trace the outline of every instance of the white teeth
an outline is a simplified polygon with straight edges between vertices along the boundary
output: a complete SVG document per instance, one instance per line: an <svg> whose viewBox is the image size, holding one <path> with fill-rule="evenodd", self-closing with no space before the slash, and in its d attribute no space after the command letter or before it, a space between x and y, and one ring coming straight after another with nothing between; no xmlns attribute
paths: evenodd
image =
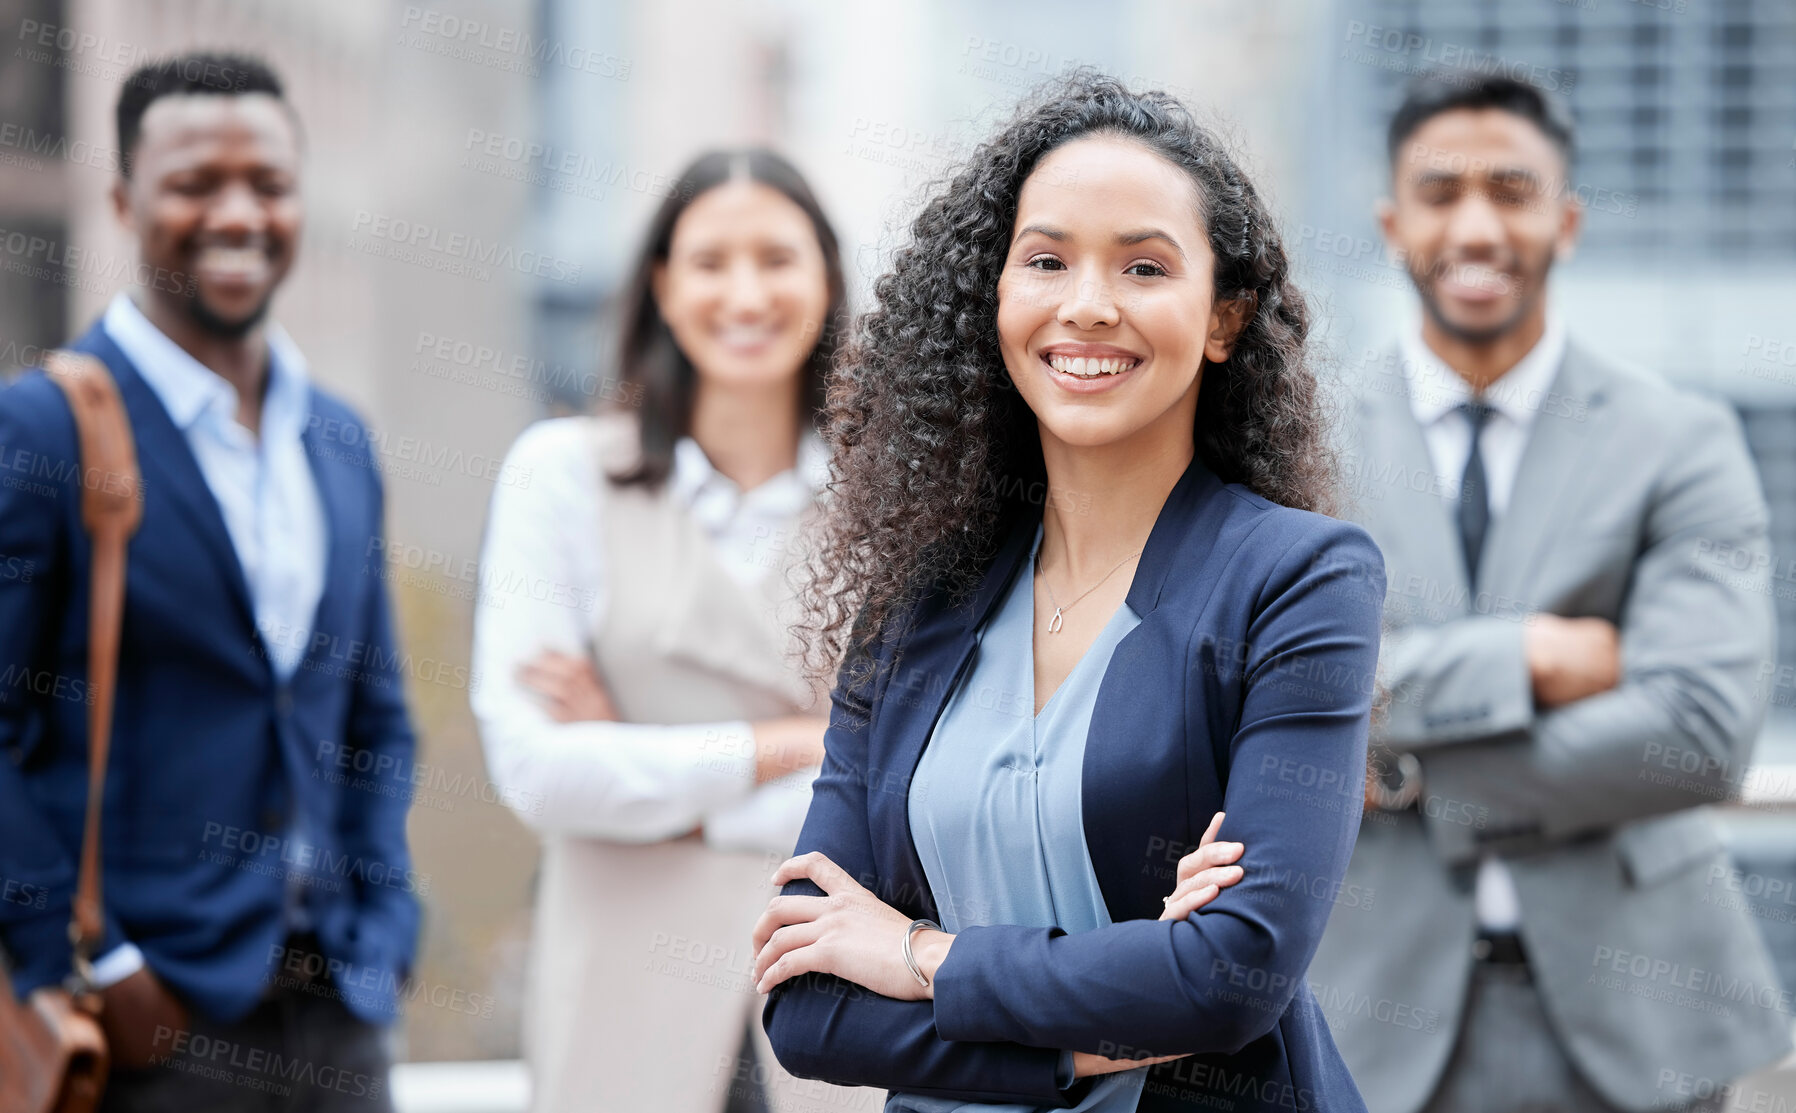
<svg viewBox="0 0 1796 1113"><path fill-rule="evenodd" d="M1462 287L1477 290L1502 292L1507 287L1507 276L1502 273L1481 265L1469 264L1452 268L1448 273L1449 280Z"/></svg>
<svg viewBox="0 0 1796 1113"><path fill-rule="evenodd" d="M1104 358L1077 358L1058 355L1049 355L1048 360L1053 369L1061 373L1081 377L1095 377L1100 374L1113 375L1132 368L1137 361L1131 359L1110 357Z"/></svg>
<svg viewBox="0 0 1796 1113"><path fill-rule="evenodd" d="M760 327L746 327L736 326L721 329L718 334L719 339L727 346L752 346L757 345L778 334L778 328Z"/></svg>
<svg viewBox="0 0 1796 1113"><path fill-rule="evenodd" d="M212 246L201 250L197 261L200 268L213 271L240 273L249 273L262 269L266 264L265 252L255 248Z"/></svg>

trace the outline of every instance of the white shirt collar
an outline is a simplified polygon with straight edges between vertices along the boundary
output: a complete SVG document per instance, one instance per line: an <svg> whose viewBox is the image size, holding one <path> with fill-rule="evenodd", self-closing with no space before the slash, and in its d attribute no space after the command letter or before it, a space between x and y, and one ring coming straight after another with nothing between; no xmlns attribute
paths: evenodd
<svg viewBox="0 0 1796 1113"><path fill-rule="evenodd" d="M699 444L690 436L682 436L675 441L670 491L681 504L690 507L697 505L702 498L708 503L721 499L730 507L745 498L776 512L798 512L824 488L829 478L829 457L827 448L816 430L807 428L801 436L796 467L774 476L744 495L733 481L715 469Z"/></svg>
<svg viewBox="0 0 1796 1113"><path fill-rule="evenodd" d="M1544 402L1564 358L1568 342L1566 330L1556 314L1549 311L1542 336L1523 358L1488 387L1482 397L1495 410L1526 430ZM1405 333L1400 340L1401 365L1406 382L1411 409L1418 423L1426 428L1471 399L1472 393L1465 381L1426 345L1418 331Z"/></svg>
<svg viewBox="0 0 1796 1113"><path fill-rule="evenodd" d="M157 396L177 427L186 433L209 411L228 421L234 421L239 400L235 388L188 353L154 325L125 293L119 292L108 305L101 325ZM269 382L263 408L264 436L299 436L309 411L309 382L306 363L296 344L277 323L270 322L266 332L270 349Z"/></svg>

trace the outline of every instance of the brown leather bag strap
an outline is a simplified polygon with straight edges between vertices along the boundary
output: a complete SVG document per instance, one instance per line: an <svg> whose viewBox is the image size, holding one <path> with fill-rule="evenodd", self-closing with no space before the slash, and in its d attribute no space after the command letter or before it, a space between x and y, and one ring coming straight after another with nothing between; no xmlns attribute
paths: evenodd
<svg viewBox="0 0 1796 1113"><path fill-rule="evenodd" d="M70 926L76 980L91 989L92 956L105 930L101 886L101 820L116 684L125 588L127 544L142 519L141 485L132 433L116 384L106 366L95 357L66 351L48 352L44 365L51 380L63 390L71 407L78 433L82 521L92 543L88 679L89 780L82 848Z"/></svg>

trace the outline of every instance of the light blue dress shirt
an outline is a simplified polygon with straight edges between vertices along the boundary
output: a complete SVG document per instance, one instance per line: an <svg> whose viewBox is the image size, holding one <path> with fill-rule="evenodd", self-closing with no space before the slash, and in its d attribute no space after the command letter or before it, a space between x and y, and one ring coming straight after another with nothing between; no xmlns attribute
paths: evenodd
<svg viewBox="0 0 1796 1113"><path fill-rule="evenodd" d="M303 357L279 325L269 325L269 381L263 398L260 437L235 421L239 400L234 388L158 330L123 293L116 295L103 317L103 328L138 370L182 433L218 505L251 594L258 629L278 679L289 680L301 661L326 579L327 521L315 478L301 439L311 414L310 389Z"/></svg>
<svg viewBox="0 0 1796 1113"><path fill-rule="evenodd" d="M1096 695L1114 648L1142 620L1124 601L1040 712L1035 715L1033 561L1043 535L1038 525L1029 559L978 636L974 659L940 717L911 782L908 803L913 838L945 930L955 933L976 925L1058 926L1069 933L1090 932L1112 923L1085 842L1081 803L1083 758ZM1132 1113L1138 1107L1147 1067L1101 1076L1077 1109L1083 1113ZM972 1113L1034 1113L1034 1106L973 1103L896 1092L888 1097L886 1113ZM1071 1051L1062 1056L1062 1085L1071 1084Z"/></svg>
<svg viewBox="0 0 1796 1113"><path fill-rule="evenodd" d="M277 679L290 680L302 660L325 583L329 526L302 438L311 413L310 390L304 358L279 325L269 325L269 380L263 397L260 437L237 423L237 390L157 329L123 292L110 302L101 324L161 402L191 450L202 476L218 505L251 595L257 627ZM106 953L95 964L96 982L103 987L123 980L144 965L140 950L127 942ZM307 926L301 871L296 869L289 885L289 922L296 929Z"/></svg>

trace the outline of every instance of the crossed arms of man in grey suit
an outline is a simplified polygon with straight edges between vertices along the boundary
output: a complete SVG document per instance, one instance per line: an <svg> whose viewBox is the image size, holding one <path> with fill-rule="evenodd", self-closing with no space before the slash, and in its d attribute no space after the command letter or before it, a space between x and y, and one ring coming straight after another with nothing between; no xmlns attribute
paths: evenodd
<svg viewBox="0 0 1796 1113"><path fill-rule="evenodd" d="M1386 750L1417 753L1426 769L1425 793L1487 808L1484 824L1436 824L1437 846L1458 861L1485 847L1521 854L1626 822L1737 797L1764 712L1765 691L1772 668L1766 518L1755 473L1735 424L1714 406L1686 407L1669 444L1645 429L1618 432L1641 446L1658 439L1659 452L1615 453L1604 461L1652 480L1651 488L1631 492L1622 475L1597 471L1555 476L1557 481L1608 498L1637 494L1637 554L1626 564L1580 570L1584 552L1556 550L1572 537L1539 537L1537 561L1621 589L1620 613L1567 618L1545 611L1520 613L1521 601L1486 593L1472 614L1439 624L1415 623L1404 600L1395 600L1381 664L1391 700L1374 738ZM1542 586L1575 596L1589 584L1560 584L1548 567Z"/></svg>

